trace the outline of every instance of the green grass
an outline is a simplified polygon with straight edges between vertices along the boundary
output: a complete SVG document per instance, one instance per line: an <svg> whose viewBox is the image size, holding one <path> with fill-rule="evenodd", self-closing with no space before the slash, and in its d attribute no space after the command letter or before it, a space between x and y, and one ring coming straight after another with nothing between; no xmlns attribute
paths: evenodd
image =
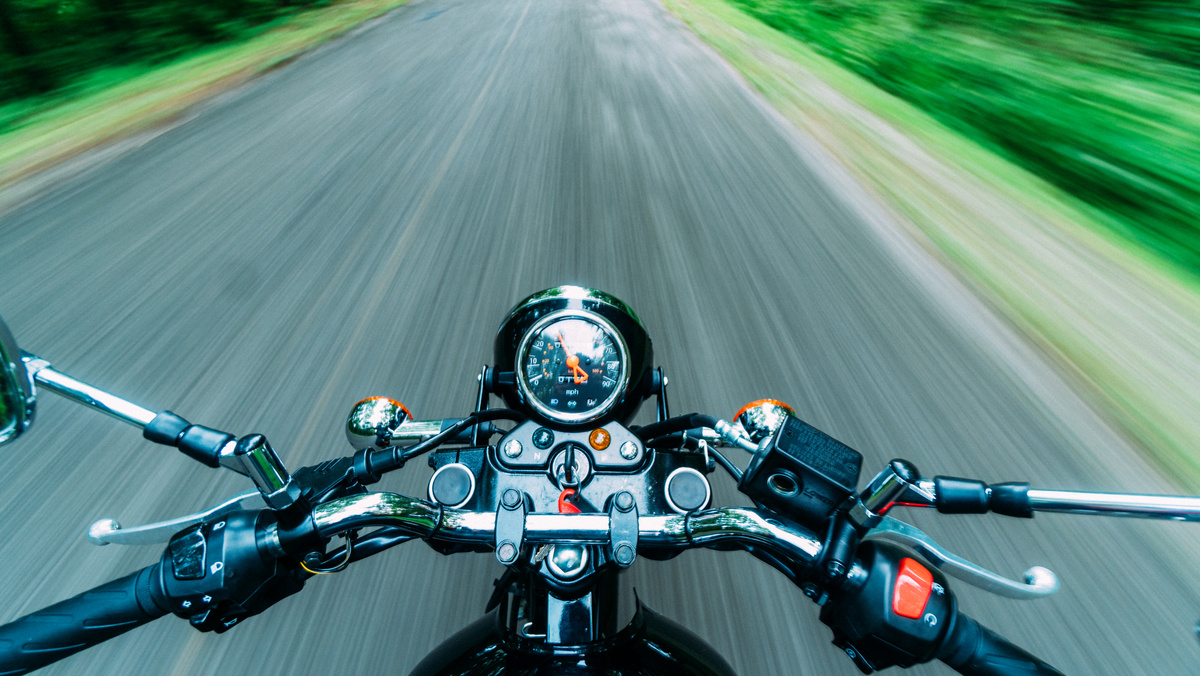
<svg viewBox="0 0 1200 676"><path fill-rule="evenodd" d="M1186 489L1200 491L1200 393L1195 384L1200 381L1200 284L1194 272L1163 253L1160 241L1148 248L1122 230L1128 223L1111 209L1082 200L1033 172L1005 152L885 90L796 37L770 27L728 0L663 0L666 5L727 60L788 119L819 143L895 216L915 240L942 261L1063 370L1082 395Z"/></svg>
<svg viewBox="0 0 1200 676"><path fill-rule="evenodd" d="M1200 1L1150 2L1134 5L1098 0L1014 0L964 3L942 0L730 0L764 23L812 45L816 51L1087 203L1107 213L1109 227L1200 274Z"/></svg>
<svg viewBox="0 0 1200 676"><path fill-rule="evenodd" d="M248 40L200 49L166 63L125 66L97 70L74 85L47 96L27 99L0 106L0 187L57 164L84 151L121 137L135 134L161 124L218 91L241 83L402 4L408 0L352 0L305 12L261 27Z"/></svg>

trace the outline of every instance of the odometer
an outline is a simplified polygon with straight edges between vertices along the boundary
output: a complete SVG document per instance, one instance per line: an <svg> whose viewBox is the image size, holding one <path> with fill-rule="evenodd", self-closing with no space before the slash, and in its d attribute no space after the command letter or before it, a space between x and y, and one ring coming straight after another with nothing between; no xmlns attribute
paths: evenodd
<svg viewBox="0 0 1200 676"><path fill-rule="evenodd" d="M550 314L536 323L525 336L518 352L517 370L519 387L531 405L551 420L567 423L582 423L601 417L621 398L628 381L627 350L619 335L608 322L597 316L571 311Z"/></svg>

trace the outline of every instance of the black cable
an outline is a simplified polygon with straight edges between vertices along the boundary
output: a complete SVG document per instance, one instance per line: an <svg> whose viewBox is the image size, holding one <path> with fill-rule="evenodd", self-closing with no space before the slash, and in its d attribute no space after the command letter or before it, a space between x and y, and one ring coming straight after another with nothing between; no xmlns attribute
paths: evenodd
<svg viewBox="0 0 1200 676"><path fill-rule="evenodd" d="M712 416L694 413L674 417L660 422L645 425L634 430L635 435L644 442L645 440L652 439L673 433L704 427L714 429L719 420Z"/></svg>
<svg viewBox="0 0 1200 676"><path fill-rule="evenodd" d="M707 451L721 467L725 469L734 479L734 480L740 484L743 473L737 469L735 465L709 444Z"/></svg>
<svg viewBox="0 0 1200 676"><path fill-rule="evenodd" d="M385 527L377 530L369 535L357 540L354 544L351 561L361 560L397 545L415 539L416 536L397 527Z"/></svg>
<svg viewBox="0 0 1200 676"><path fill-rule="evenodd" d="M408 460L433 450L466 429L479 423L500 419L522 422L527 419L522 413L508 409L492 409L484 411L477 411L460 420L432 437L407 449L399 448L391 448L373 452L368 459L368 469L372 474L377 475L403 467Z"/></svg>

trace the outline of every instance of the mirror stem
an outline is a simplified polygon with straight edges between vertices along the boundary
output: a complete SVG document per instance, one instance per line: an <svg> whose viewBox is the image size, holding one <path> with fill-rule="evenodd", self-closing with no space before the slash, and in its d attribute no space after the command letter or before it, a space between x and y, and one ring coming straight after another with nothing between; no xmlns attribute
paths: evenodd
<svg viewBox="0 0 1200 676"><path fill-rule="evenodd" d="M48 390L66 398L92 407L117 419L143 429L156 415L156 413L116 396L75 379L52 368L49 362L22 350L21 357L27 370L37 384Z"/></svg>

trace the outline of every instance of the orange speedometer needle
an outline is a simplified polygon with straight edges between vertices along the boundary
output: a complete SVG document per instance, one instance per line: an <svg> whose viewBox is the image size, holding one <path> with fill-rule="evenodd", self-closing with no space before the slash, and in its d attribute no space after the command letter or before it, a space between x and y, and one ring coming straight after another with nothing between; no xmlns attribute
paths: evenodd
<svg viewBox="0 0 1200 676"><path fill-rule="evenodd" d="M579 365L580 358L569 351L562 333L559 333L560 344L563 350L567 355L566 364L574 376L574 384L580 384L585 383L588 379L588 374Z"/></svg>
<svg viewBox="0 0 1200 676"><path fill-rule="evenodd" d="M579 356L571 354L567 356L566 364L573 374L574 376L574 383L577 384L585 383L588 378L588 374L583 369L579 367Z"/></svg>

